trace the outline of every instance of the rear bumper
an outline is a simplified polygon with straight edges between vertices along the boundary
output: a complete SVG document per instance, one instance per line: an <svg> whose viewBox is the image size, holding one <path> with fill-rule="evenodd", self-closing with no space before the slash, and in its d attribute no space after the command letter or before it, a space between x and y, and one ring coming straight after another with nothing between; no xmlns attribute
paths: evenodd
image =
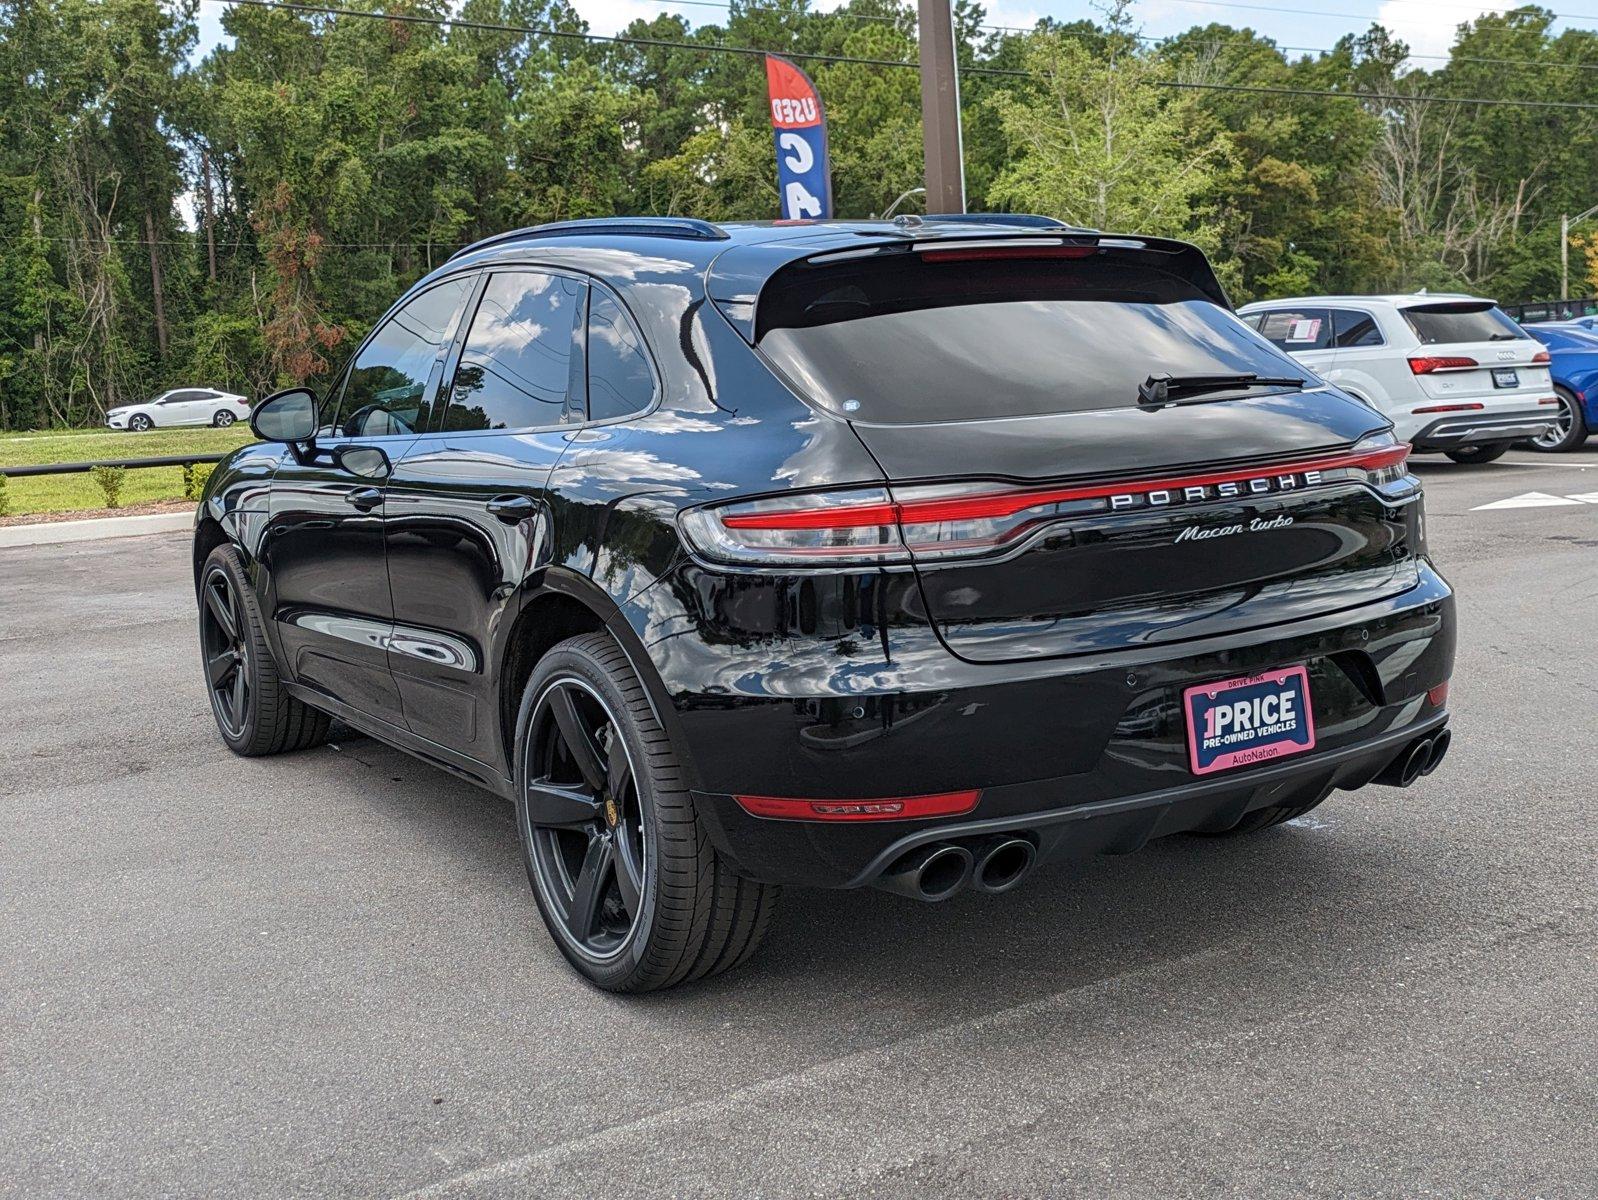
<svg viewBox="0 0 1598 1200"><path fill-rule="evenodd" d="M906 832L879 850L843 887L868 886L897 860L923 845L950 840L967 841L1002 834L1023 834L1036 839L1040 859L1132 853L1154 838L1190 831L1223 831L1236 825L1247 814L1259 808L1311 803L1334 790L1352 790L1365 786L1419 736L1434 735L1447 725L1447 713L1441 712L1384 736L1315 757L1314 763L1290 761L1237 776L1190 783L1145 794L1076 805L1060 802L1069 792L1069 781L1049 781L995 790L992 800L1023 803L1030 811L1006 817L954 821Z"/></svg>
<svg viewBox="0 0 1598 1200"><path fill-rule="evenodd" d="M1464 447L1516 441L1539 436L1556 423L1557 413L1551 406L1505 413L1464 413L1441 418L1426 426L1410 440L1416 451L1445 451Z"/></svg>
<svg viewBox="0 0 1598 1200"><path fill-rule="evenodd" d="M1454 653L1453 599L1445 582L1424 563L1419 587L1381 602L1285 627L1161 647L1130 647L1112 656L1002 664L970 664L894 630L888 659L857 689L837 667L826 673L832 695L772 696L772 672L758 674L766 695L675 695L674 716L694 769L698 807L719 850L744 874L767 881L835 887L860 886L909 849L946 838L1025 830L1045 853L1129 852L1153 837L1189 829L1225 828L1256 807L1312 801L1332 789L1363 787L1415 738L1442 727L1448 714L1426 694L1451 676ZM1309 667L1317 748L1292 758L1199 778L1189 771L1180 694L1190 685L1302 662ZM962 816L924 820L800 821L751 816L733 795L866 800L980 789L977 808Z"/></svg>

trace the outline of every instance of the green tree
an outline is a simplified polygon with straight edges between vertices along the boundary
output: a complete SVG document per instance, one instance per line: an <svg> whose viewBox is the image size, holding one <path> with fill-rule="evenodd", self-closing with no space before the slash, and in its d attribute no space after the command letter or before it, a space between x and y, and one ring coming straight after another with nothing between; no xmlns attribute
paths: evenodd
<svg viewBox="0 0 1598 1200"><path fill-rule="evenodd" d="M1195 120L1194 101L1157 85L1172 80L1171 65L1140 50L1123 0L1111 10L1105 53L1100 57L1080 41L1047 28L1027 36L1023 62L1037 82L1028 92L999 94L992 99L1010 155L987 196L995 207L1042 212L1088 227L1193 237L1213 245L1218 231L1214 208L1214 181L1229 165L1233 154L1230 134Z"/></svg>

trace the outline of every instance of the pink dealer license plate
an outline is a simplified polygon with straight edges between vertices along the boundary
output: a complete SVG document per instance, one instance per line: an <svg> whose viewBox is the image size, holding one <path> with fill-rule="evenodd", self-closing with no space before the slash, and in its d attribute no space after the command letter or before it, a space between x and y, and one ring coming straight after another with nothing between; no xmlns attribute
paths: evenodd
<svg viewBox="0 0 1598 1200"><path fill-rule="evenodd" d="M1246 765L1278 759L1312 749L1316 745L1306 666L1297 666L1189 688L1184 692L1190 762L1194 774L1201 775Z"/></svg>

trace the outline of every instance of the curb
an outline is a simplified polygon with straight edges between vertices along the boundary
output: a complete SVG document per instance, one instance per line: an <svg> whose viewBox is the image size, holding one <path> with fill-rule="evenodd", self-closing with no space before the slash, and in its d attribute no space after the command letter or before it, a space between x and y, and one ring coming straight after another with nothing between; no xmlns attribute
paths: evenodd
<svg viewBox="0 0 1598 1200"><path fill-rule="evenodd" d="M40 523L0 527L0 548L75 542L161 533L192 529L195 517L192 511Z"/></svg>

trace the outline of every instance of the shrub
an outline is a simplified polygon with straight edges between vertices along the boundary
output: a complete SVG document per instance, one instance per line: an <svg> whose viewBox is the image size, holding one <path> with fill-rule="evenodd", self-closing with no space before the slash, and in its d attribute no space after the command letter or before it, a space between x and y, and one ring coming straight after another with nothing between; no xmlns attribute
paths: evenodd
<svg viewBox="0 0 1598 1200"><path fill-rule="evenodd" d="M121 507L121 493L126 479L126 469L122 467L104 466L95 466L90 471L92 479L104 494L107 508L115 509Z"/></svg>
<svg viewBox="0 0 1598 1200"><path fill-rule="evenodd" d="M214 464L200 464L188 463L183 465L183 494L186 499L193 501L199 500L214 469Z"/></svg>
<svg viewBox="0 0 1598 1200"><path fill-rule="evenodd" d="M0 518L9 515L9 500L7 492L7 481L5 475L0 474Z"/></svg>

